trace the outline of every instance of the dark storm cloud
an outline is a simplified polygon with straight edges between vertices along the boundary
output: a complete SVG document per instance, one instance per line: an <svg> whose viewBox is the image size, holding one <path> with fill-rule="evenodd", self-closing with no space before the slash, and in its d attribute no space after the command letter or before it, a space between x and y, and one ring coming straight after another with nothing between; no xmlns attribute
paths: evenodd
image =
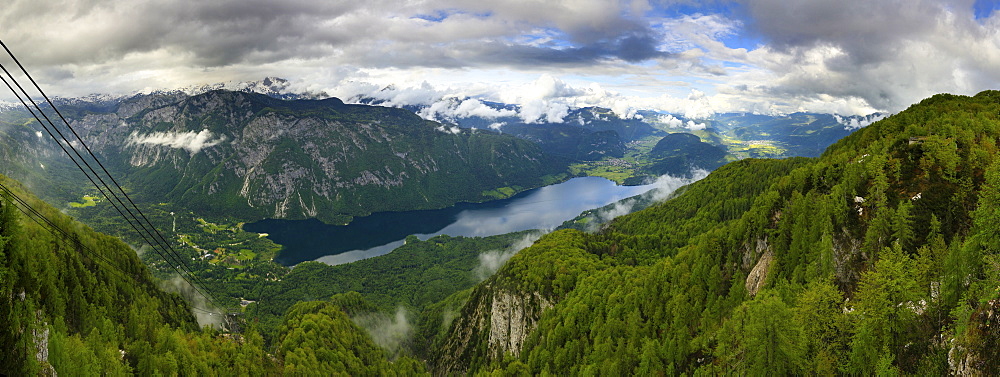
<svg viewBox="0 0 1000 377"><path fill-rule="evenodd" d="M0 14L0 22L13 26L3 38L17 44L36 48L21 48L40 62L56 64L95 62L118 59L130 53L141 53L164 49L180 54L190 54L196 63L205 66L217 66L246 61L260 56L273 60L305 55L316 55L316 46L334 46L351 40L347 34L333 30L322 30L320 25L350 12L358 6L358 2L232 0L183 2L145 1L112 3L100 1L81 1L58 4L30 1L16 1Z"/></svg>
<svg viewBox="0 0 1000 377"><path fill-rule="evenodd" d="M914 102L936 93L945 92L968 94L994 87L1000 82L1000 72L992 67L997 58L997 19L975 20L972 0L850 0L834 1L812 0L792 1L770 0L745 0L746 25L766 42L766 50L773 53L766 66L779 77L768 86L769 94L791 98L804 98L828 95L840 98L860 98L877 109L897 111Z"/></svg>
<svg viewBox="0 0 1000 377"><path fill-rule="evenodd" d="M899 48L900 41L919 39L932 32L948 8L943 3L927 0L841 0L837 1L821 0L747 0L745 4L750 20L747 26L767 39L772 48L786 51L826 44L840 47L848 53L850 61L830 61L832 69L850 69L856 65L872 63L892 58L894 51ZM957 10L965 7L960 2L951 2Z"/></svg>
<svg viewBox="0 0 1000 377"><path fill-rule="evenodd" d="M499 64L513 66L581 65L588 65L616 59L631 63L635 63L653 59L670 57L672 55L657 49L659 40L650 33L635 33L620 36L612 40L600 40L588 45L564 47L521 45L502 42L470 43L457 46L471 60L483 64Z"/></svg>

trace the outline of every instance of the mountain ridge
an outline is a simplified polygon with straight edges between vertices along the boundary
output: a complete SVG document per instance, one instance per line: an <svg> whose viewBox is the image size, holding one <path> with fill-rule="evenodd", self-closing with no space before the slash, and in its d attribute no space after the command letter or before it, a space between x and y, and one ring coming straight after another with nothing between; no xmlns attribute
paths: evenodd
<svg viewBox="0 0 1000 377"><path fill-rule="evenodd" d="M554 262L541 256L567 245L582 245L581 255L599 259L606 267L588 273L558 299L520 309L533 315L520 321L521 333L529 333L519 348L508 352L475 354L456 364L446 360L456 353L446 349L432 367L438 376L453 372L518 371L530 374L569 373L645 374L663 370L669 373L867 373L873 371L903 373L992 373L999 368L989 344L1000 335L990 327L998 320L986 314L999 308L995 225L1000 164L995 155L1000 128L1000 92L988 91L973 97L937 95L840 140L818 158L791 160L746 160L730 163L690 186L674 199L617 219L595 235L566 231L541 238L532 251L515 256L493 279L523 287L512 294L530 296L540 292L537 276ZM490 350L495 341L485 335L462 338L455 324L445 345L466 339L464 349ZM461 310L475 315L466 323L491 323L489 312L471 298ZM571 268L560 272L572 276L578 270ZM486 295L499 293L480 285Z"/></svg>

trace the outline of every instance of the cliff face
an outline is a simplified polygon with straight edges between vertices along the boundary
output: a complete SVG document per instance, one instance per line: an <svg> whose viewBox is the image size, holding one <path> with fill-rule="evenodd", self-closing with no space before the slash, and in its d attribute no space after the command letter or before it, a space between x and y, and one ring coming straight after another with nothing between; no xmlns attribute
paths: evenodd
<svg viewBox="0 0 1000 377"><path fill-rule="evenodd" d="M544 175L561 171L558 164L548 161L537 146L522 140L485 131L449 129L401 109L345 104L337 99L284 101L253 93L214 91L190 97L175 94L138 96L123 101L111 111L71 106L67 112L73 125L106 164L133 186L141 199L174 202L209 212L233 214L245 219L318 217L327 221L342 221L371 212L437 208L463 201L484 201L483 192L506 186L521 190L542 185Z"/></svg>
<svg viewBox="0 0 1000 377"><path fill-rule="evenodd" d="M535 327L542 313L553 306L553 298L544 296L539 292L529 292L497 287L497 282L493 281L476 287L461 315L455 319L443 346L443 351L437 353L434 373L438 375L463 374L469 372L469 365L487 365L491 362L502 360L506 354L518 356L528 335Z"/></svg>
<svg viewBox="0 0 1000 377"><path fill-rule="evenodd" d="M474 288L459 316L453 321L445 339L435 351L431 363L434 375L446 375L472 373L504 360L507 356L519 357L523 347L545 312L557 305L585 276L608 267L598 256L585 252L580 237L585 234L574 230L562 230L544 236L532 246L521 251L494 275Z"/></svg>

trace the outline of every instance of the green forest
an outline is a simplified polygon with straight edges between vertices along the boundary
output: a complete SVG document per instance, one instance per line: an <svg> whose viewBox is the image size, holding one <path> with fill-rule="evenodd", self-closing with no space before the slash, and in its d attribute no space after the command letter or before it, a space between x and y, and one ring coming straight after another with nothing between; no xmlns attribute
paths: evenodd
<svg viewBox="0 0 1000 377"><path fill-rule="evenodd" d="M485 254L511 249L525 234L481 238L439 237L424 241L410 239L405 246L381 258L340 266L305 263L253 290L243 297L261 297L234 316L228 330L199 326L194 314L216 310L164 290L170 286L152 275L132 249L119 240L95 232L39 201L13 180L1 180L13 193L0 202L0 334L6 353L0 355L0 372L8 374L153 375L720 375L941 375L951 373L1000 375L1000 187L1000 91L987 91L974 96L936 95L845 137L816 158L748 159L731 162L663 202L613 221L594 234L566 228L543 236L487 278L475 270ZM55 223L40 225L17 210L17 198L23 198ZM393 344L377 330L413 322Z"/></svg>
<svg viewBox="0 0 1000 377"><path fill-rule="evenodd" d="M670 201L618 219L598 235L569 231L551 234L515 257L491 281L520 281L520 292L539 292L556 304L543 312L519 351L492 358L488 352L467 352L457 368L437 364L440 372L493 370L529 374L750 374L895 374L998 373L997 319L993 314L1000 306L1000 237L1000 162L996 157L1000 123L1000 92L984 92L974 97L939 95L844 138L816 159L744 160L726 165ZM563 253L544 252L549 238L558 238L557 247L579 244L575 262L567 262ZM568 264L587 272L576 276L570 268L556 272L545 269Z"/></svg>
<svg viewBox="0 0 1000 377"><path fill-rule="evenodd" d="M221 317L229 313L189 304L180 294L167 292L169 285L153 277L131 248L119 240L93 231L33 197L15 182L3 177L0 183L11 190L0 202L0 341L5 352L0 353L0 373L11 375L90 375L270 375L305 371L317 375L413 375L421 373L424 367L412 359L402 359L390 364L385 353L333 302L301 303L291 308L280 326L280 334L274 346L268 345L253 325L240 332L221 331L214 327L200 328L194 314ZM33 220L42 218L22 214L16 196L53 223Z"/></svg>

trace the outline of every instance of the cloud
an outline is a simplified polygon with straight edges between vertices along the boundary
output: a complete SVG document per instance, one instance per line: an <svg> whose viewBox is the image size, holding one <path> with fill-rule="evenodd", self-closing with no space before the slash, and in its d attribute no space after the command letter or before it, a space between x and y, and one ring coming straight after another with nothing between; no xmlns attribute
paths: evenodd
<svg viewBox="0 0 1000 377"><path fill-rule="evenodd" d="M485 104L479 99L471 98L460 100L453 97L449 97L432 103L428 106L420 110L417 114L425 119L438 121L447 120L454 120L458 118L479 117L489 119L495 119L501 117L508 117L517 116L517 111L508 109L496 109Z"/></svg>
<svg viewBox="0 0 1000 377"><path fill-rule="evenodd" d="M643 209L635 207L641 203L646 203L651 202L656 203L667 199L678 189L686 185L693 183L706 177L710 173L703 169L695 168L691 170L689 177L677 177L669 175L664 175L656 178L652 184L653 188L645 193L641 194L638 198L634 197L624 199L607 206L600 208L590 215L591 219L587 223L587 231L592 232L597 231L599 227L618 217Z"/></svg>
<svg viewBox="0 0 1000 377"><path fill-rule="evenodd" d="M661 201L666 199L681 187L695 182L707 177L710 172L706 170L695 167L690 172L690 177L676 177L669 175L665 175L658 177L653 184L655 189L645 194L655 201Z"/></svg>
<svg viewBox="0 0 1000 377"><path fill-rule="evenodd" d="M976 20L972 13L972 3L923 0L908 2L855 0L839 2L803 1L792 4L770 0L747 1L747 8L753 22L750 27L765 38L767 46L750 53L750 61L771 73L771 77L765 79L768 95L806 103L822 98L858 102L874 110L894 112L933 94L943 92L970 94L996 87L1000 82L1000 45L1000 18L995 14L988 18ZM876 15L876 19L862 15Z"/></svg>
<svg viewBox="0 0 1000 377"><path fill-rule="evenodd" d="M526 123L535 123L539 122L562 123L571 109L596 106L610 109L620 117L626 119L638 117L637 109L629 99L615 92L607 90L597 83L591 83L583 87L574 86L559 78L550 74L542 74L535 80L525 84L504 89L496 93L500 102L520 105L518 116Z"/></svg>
<svg viewBox="0 0 1000 377"><path fill-rule="evenodd" d="M442 124L436 128L436 130L445 133L455 134L456 135L461 133L461 128L460 128L456 126L447 126Z"/></svg>
<svg viewBox="0 0 1000 377"><path fill-rule="evenodd" d="M934 25L941 21L941 16L951 12L945 2L925 0L915 0L904 3L891 0L849 0L834 2L819 0L805 0L792 3L778 0L746 0L746 8L751 16L751 27L768 38L770 47L783 51L789 51L820 46L834 46L845 51L848 58L857 64L868 64L892 59L901 42L908 39L921 39L934 31Z"/></svg>
<svg viewBox="0 0 1000 377"><path fill-rule="evenodd" d="M434 85L424 81L411 85L380 85L349 80L343 81L334 89L312 90L327 92L354 103L366 98L377 100L380 105L400 107L407 106L425 106L417 112L422 118L439 121L452 121L461 117L479 117L490 119L517 117L527 123L547 122L561 123L572 109L594 106L608 108L624 119L640 117L631 99L609 90L596 83L589 83L584 87L574 86L551 74L542 74L532 81L521 84L506 86L474 86L459 87ZM483 101L490 101L516 105L516 108L494 108Z"/></svg>
<svg viewBox="0 0 1000 377"><path fill-rule="evenodd" d="M45 46L37 49L20 49L36 64L69 65L97 63L164 51L196 66L211 68L306 59L335 59L340 63L380 67L569 64L580 64L606 60L637 62L666 56L657 49L659 35L640 14L627 9L627 3L592 0L570 1L513 0L482 3L475 1L432 1L403 3L392 0L374 0L367 2L320 2L301 0L275 2L263 0L225 0L209 2L151 1L112 3L95 0L81 0L53 3L13 0L0 14L4 34L20 46ZM557 41L527 43L519 38L538 30L547 30Z"/></svg>
<svg viewBox="0 0 1000 377"><path fill-rule="evenodd" d="M685 128L692 131L704 130L708 126L704 123L697 123L691 120L689 120L689 121L685 123Z"/></svg>
<svg viewBox="0 0 1000 377"><path fill-rule="evenodd" d="M1000 14L974 16L972 1L916 0L903 4L895 0L795 1L739 0L740 6L719 6L719 2L652 2L645 0L455 0L342 2L233 0L194 3L168 0L121 2L66 0L59 3L11 0L0 9L0 34L51 94L65 97L108 92L123 94L142 89L167 89L227 81L252 81L271 75L290 79L290 87L350 99L350 95L377 93L391 83L402 89L385 93L386 105L435 104L447 98L499 100L520 89L515 102L529 111L518 115L529 121L558 121L564 107L603 106L628 119L639 109L659 110L698 119L715 112L788 113L798 111L832 112L861 116L877 111L894 112L937 92L971 94L1000 85ZM446 104L434 117L446 117L449 111L486 111ZM704 96L689 98L695 90Z"/></svg>
<svg viewBox="0 0 1000 377"><path fill-rule="evenodd" d="M41 43L45 48L24 51L35 61L53 64L75 64L121 59L130 54L142 54L160 50L173 51L194 63L206 67L215 67L241 62L257 62L294 56L306 56L320 52L319 46L341 43L348 39L346 34L327 30L318 33L313 23L329 22L358 9L358 4L349 2L328 3L296 0L277 3L262 0L202 2L143 1L126 4L91 0L50 3L14 0L0 16L0 22L11 26L8 38L26 45ZM27 25L42 25L43 31Z"/></svg>
<svg viewBox="0 0 1000 377"><path fill-rule="evenodd" d="M558 101L537 99L521 104L519 115L525 123L536 123L540 122L557 123L562 123L564 119L569 113L570 107L565 103Z"/></svg>
<svg viewBox="0 0 1000 377"><path fill-rule="evenodd" d="M145 135L140 135L134 132L129 139L129 143L134 144L144 144L159 145L177 149L185 149L192 155L196 154L203 149L217 145L225 141L226 138L224 134L216 138L214 134L207 129L199 132L190 131L184 132L157 132Z"/></svg>
<svg viewBox="0 0 1000 377"><path fill-rule="evenodd" d="M665 114L658 117L657 121L666 125L672 128L680 128L684 126L684 122L680 119L677 118L670 114Z"/></svg>
<svg viewBox="0 0 1000 377"><path fill-rule="evenodd" d="M407 311L404 307L400 306L392 316L381 313L370 313L360 315L352 319L357 325L365 329L371 337L374 342L388 352L392 358L399 356L402 346L412 337L413 329L409 321L409 315Z"/></svg>
<svg viewBox="0 0 1000 377"><path fill-rule="evenodd" d="M189 305L200 327L210 326L219 329L224 328L224 318L221 310L215 307L197 290L187 281L178 275L175 274L168 279L161 281L160 288L166 291L180 294Z"/></svg>
<svg viewBox="0 0 1000 377"><path fill-rule="evenodd" d="M871 114L867 116L860 116L844 117L835 114L834 117L837 122L843 125L845 130L853 131L867 126L873 123L886 118L889 114L876 113L878 114Z"/></svg>
<svg viewBox="0 0 1000 377"><path fill-rule="evenodd" d="M514 255L520 251L530 246L547 232L545 231L535 231L528 233L505 249L486 251L478 255L479 263L473 271L477 280L482 281L493 275L497 271Z"/></svg>

